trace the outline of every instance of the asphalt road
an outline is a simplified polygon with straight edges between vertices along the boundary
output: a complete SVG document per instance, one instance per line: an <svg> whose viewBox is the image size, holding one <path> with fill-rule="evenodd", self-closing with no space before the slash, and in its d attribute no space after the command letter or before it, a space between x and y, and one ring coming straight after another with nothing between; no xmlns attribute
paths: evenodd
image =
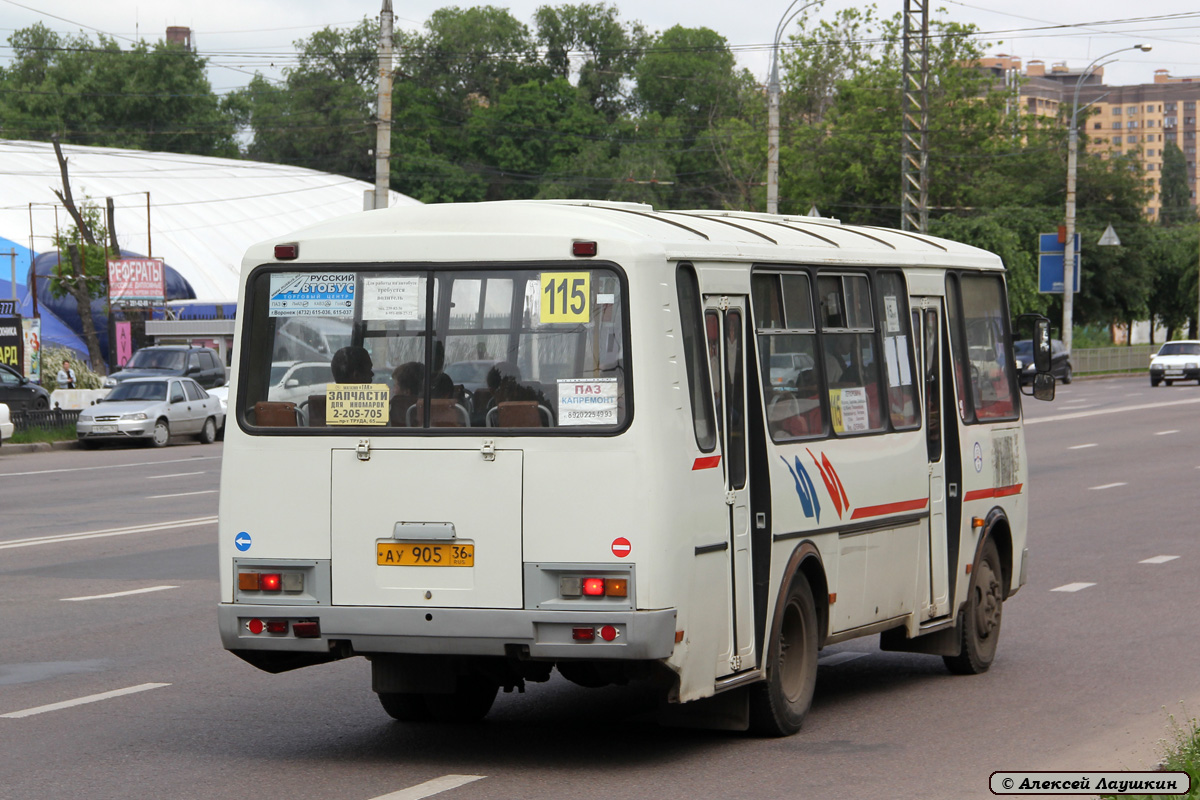
<svg viewBox="0 0 1200 800"><path fill-rule="evenodd" d="M1155 765L1170 719L1200 710L1200 615L1196 615L1200 387L1153 388L1141 377L1074 382L1051 405L1027 401L1031 507L1031 582L1006 604L1000 652L991 671L983 676L951 677L936 657L880 652L873 637L824 650L813 711L800 734L783 740L661 728L653 722L653 700L637 687L586 691L560 680L530 685L526 694L501 695L485 723L469 727L410 727L389 720L370 691L369 667L362 658L271 677L222 651L216 632L216 506L221 444L0 456L0 799L259 797L417 800L441 789L444 800L515 798L725 798L739 793L761 798L987 798L990 772L1021 769L1143 769Z"/></svg>

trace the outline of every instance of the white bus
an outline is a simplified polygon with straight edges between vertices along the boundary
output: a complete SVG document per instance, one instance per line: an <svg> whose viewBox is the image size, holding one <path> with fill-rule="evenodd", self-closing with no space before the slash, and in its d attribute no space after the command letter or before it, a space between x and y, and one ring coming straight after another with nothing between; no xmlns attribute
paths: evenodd
<svg viewBox="0 0 1200 800"><path fill-rule="evenodd" d="M665 212L644 205L571 201L524 201L395 208L352 215L253 247L245 257L220 498L220 633L225 648L270 673L365 655L384 711L399 720L469 721L487 714L497 694L560 675L583 686L657 680L679 722L787 735L798 729L812 701L821 647L879 633L883 648L941 655L952 672L982 673L995 658L1003 604L1026 580L1027 467L1003 266L994 254L925 235L843 225L828 219L710 211ZM329 356L334 380L298 403L269 397L273 360L297 317L349 332L349 342ZM1035 322L1042 369L1048 368L1048 322ZM1053 397L1053 378L1041 375L1035 395Z"/></svg>

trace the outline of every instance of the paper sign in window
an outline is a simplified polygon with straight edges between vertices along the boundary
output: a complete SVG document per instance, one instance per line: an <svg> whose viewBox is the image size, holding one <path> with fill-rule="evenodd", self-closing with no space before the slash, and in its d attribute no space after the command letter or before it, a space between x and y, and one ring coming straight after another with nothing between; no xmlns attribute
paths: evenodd
<svg viewBox="0 0 1200 800"><path fill-rule="evenodd" d="M344 425L387 425L390 393L387 384L326 384L326 424L331 426Z"/></svg>
<svg viewBox="0 0 1200 800"><path fill-rule="evenodd" d="M558 379L558 422L559 426L580 425L616 425L618 421L618 390L616 378L599 378L595 379Z"/></svg>
<svg viewBox="0 0 1200 800"><path fill-rule="evenodd" d="M541 289L539 319L541 323L588 323L590 319L590 272L558 273L546 273L540 274L540 283Z"/></svg>
<svg viewBox="0 0 1200 800"><path fill-rule="evenodd" d="M415 276L365 277L363 282L362 319L367 321L386 320L418 320L421 315L419 296L420 277Z"/></svg>
<svg viewBox="0 0 1200 800"><path fill-rule="evenodd" d="M271 273L270 278L270 294L268 304L269 317L294 316L318 316L353 317L354 307L355 275L351 273Z"/></svg>
<svg viewBox="0 0 1200 800"><path fill-rule="evenodd" d="M829 390L833 427L837 433L865 431L869 430L868 399L866 389L861 386L851 388Z"/></svg>

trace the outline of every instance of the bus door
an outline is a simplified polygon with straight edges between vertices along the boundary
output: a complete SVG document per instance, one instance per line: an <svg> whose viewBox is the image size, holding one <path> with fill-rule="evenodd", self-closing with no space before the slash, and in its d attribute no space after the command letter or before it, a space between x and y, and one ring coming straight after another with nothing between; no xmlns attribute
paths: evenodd
<svg viewBox="0 0 1200 800"><path fill-rule="evenodd" d="M748 446L746 428L747 355L746 336L748 305L746 297L706 296L705 309L711 372L725 482L725 502L728 513L727 531L730 574L730 647L718 656L718 676L755 667L749 481L748 476Z"/></svg>
<svg viewBox="0 0 1200 800"><path fill-rule="evenodd" d="M949 369L949 355L943 341L940 298L912 298L911 304L924 403L924 428L926 432L929 476L929 593L923 602L922 621L949 615L948 536L946 510L947 497L944 428L944 424L956 424L955 409L944 409L943 367Z"/></svg>

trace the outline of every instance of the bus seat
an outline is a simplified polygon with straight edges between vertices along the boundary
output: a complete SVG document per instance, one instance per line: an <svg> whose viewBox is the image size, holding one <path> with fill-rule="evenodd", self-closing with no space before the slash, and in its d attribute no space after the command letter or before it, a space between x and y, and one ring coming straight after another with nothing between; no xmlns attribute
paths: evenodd
<svg viewBox="0 0 1200 800"><path fill-rule="evenodd" d="M308 424L311 427L319 427L326 426L326 397L323 393L322 394L310 395L307 402Z"/></svg>
<svg viewBox="0 0 1200 800"><path fill-rule="evenodd" d="M254 406L254 424L261 427L297 427L297 418L296 403L287 401L257 401Z"/></svg>
<svg viewBox="0 0 1200 800"><path fill-rule="evenodd" d="M495 410L496 414L489 413L489 424L494 427L515 428L552 427L553 421L550 409L534 401L505 401L500 403Z"/></svg>
<svg viewBox="0 0 1200 800"><path fill-rule="evenodd" d="M389 414L389 425L393 427L406 427L411 426L414 412L412 411L419 399L410 394L396 394L390 399Z"/></svg>
<svg viewBox="0 0 1200 800"><path fill-rule="evenodd" d="M466 409L452 398L432 398L430 402L430 427L470 427L469 415ZM409 427L424 427L424 404L418 401L409 409L407 414Z"/></svg>

